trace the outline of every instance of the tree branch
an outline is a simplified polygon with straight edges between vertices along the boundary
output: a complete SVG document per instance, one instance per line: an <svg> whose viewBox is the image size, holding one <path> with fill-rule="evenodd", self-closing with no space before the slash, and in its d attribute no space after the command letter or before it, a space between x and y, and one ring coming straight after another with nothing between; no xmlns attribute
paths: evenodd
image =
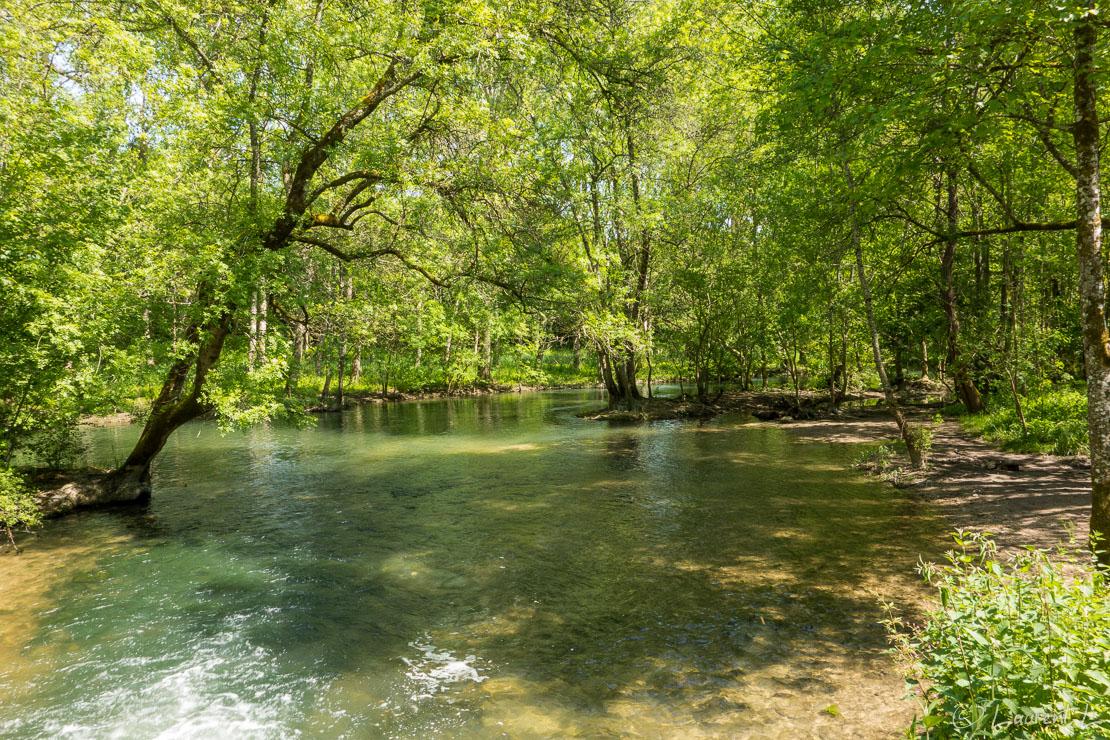
<svg viewBox="0 0 1110 740"><path fill-rule="evenodd" d="M346 252L324 241L301 235L294 235L289 240L316 246L345 262L353 262L385 256L392 256L402 263L405 267L420 274L435 285L442 287L447 287L447 282L434 277L423 268L410 260L393 247L374 250L368 250L357 252Z"/></svg>
<svg viewBox="0 0 1110 740"><path fill-rule="evenodd" d="M333 185L330 183L309 193L309 185L319 169L328 159L334 148L340 144L351 130L372 113L384 101L422 77L423 73L418 71L401 77L396 76L397 60L393 60L389 65L371 91L361 99L359 104L340 117L328 132L302 154L291 182L284 209L262 241L265 248L272 250L280 249L289 241L301 218L314 198Z"/></svg>
<svg viewBox="0 0 1110 740"><path fill-rule="evenodd" d="M367 181L366 186L383 179L379 173L374 173L367 171L355 171L344 175L322 185L315 189L306 199L306 207L310 205L321 195L328 190L336 188L355 180L363 179Z"/></svg>
<svg viewBox="0 0 1110 740"><path fill-rule="evenodd" d="M1048 152L1057 162L1061 167L1071 175L1073 179L1078 179L1079 174L1076 166L1067 160L1058 149L1049 134L1049 130L1042 125L1036 125L1035 130L1038 137ZM1035 122L1035 118L1030 117L1022 119L1028 121ZM1051 120L1047 123L1051 126Z"/></svg>
<svg viewBox="0 0 1110 740"><path fill-rule="evenodd" d="M1020 222L1013 212L1008 202L1002 196L981 174L973 164L968 163L967 167L968 173L987 190L1001 207L1006 215L1012 223L1016 224Z"/></svg>
<svg viewBox="0 0 1110 740"><path fill-rule="evenodd" d="M171 26L175 33L185 44L189 46L202 62L216 82L221 82L221 77L212 60L201 50L199 46L186 30L180 26L167 10L159 4L158 0L148 0L151 4L163 17Z"/></svg>

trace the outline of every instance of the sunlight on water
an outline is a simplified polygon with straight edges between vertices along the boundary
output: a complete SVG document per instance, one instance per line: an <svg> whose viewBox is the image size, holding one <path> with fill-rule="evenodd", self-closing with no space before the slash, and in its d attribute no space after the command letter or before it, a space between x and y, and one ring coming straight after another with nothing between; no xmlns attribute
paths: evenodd
<svg viewBox="0 0 1110 740"><path fill-rule="evenodd" d="M0 557L0 736L7 738L563 738L876 738L896 735L913 712L885 655L876 591L906 602L916 597L913 564L940 527L916 503L844 470L854 451L842 445L797 445L781 429L744 426L741 418L622 427L578 420L573 413L598 399L593 392L562 392L370 406L326 417L312 430L263 428L222 437L211 424L190 424L172 439L154 472L155 497L146 509L83 513L53 523L18 556ZM123 426L90 431L94 462L107 464L123 456L139 430Z"/></svg>
<svg viewBox="0 0 1110 740"><path fill-rule="evenodd" d="M473 663L477 659L473 654L459 660L451 652L439 651L433 646L410 643L410 646L421 652L420 657L415 659L401 658L409 668L405 677L418 688L418 692L410 697L413 701L433 698L435 694L441 692L449 684L465 681L480 683L488 678L479 674Z"/></svg>

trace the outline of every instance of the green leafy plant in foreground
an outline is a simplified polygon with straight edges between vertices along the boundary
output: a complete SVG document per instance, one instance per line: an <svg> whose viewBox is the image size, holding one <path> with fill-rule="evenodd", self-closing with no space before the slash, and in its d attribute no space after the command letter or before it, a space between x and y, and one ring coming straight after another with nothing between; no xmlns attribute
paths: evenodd
<svg viewBox="0 0 1110 740"><path fill-rule="evenodd" d="M28 487L22 478L9 468L0 468L0 534L5 535L11 545L18 551L14 537L14 531L28 528L38 525L41 521L41 514L34 497L34 491Z"/></svg>
<svg viewBox="0 0 1110 740"><path fill-rule="evenodd" d="M956 534L958 549L948 553L948 565L921 564L920 573L938 591L921 625L912 625L892 616L886 622L897 657L904 670L908 689L921 704L924 714L916 719L906 736L934 738L1110 738L1110 596L1105 575L1063 552L1053 555L1033 549L1007 563L1000 562L993 542L985 536L961 532Z"/></svg>

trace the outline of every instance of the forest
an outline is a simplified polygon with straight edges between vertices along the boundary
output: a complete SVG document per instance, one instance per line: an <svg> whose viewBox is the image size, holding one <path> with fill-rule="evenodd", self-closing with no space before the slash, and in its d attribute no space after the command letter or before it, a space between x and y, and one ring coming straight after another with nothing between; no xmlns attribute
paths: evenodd
<svg viewBox="0 0 1110 740"><path fill-rule="evenodd" d="M940 389L942 414L1009 451L1088 457L1089 527L1079 594L1048 560L1036 560L1042 593L1083 599L1091 621L1073 626L1083 646L1068 680L1035 717L1083 706L1076 725L1027 724L1028 737L1104 737L1110 664L1096 626L1110 624L1100 569L1110 566L1110 363L1100 189L1110 30L1096 3L1025 0L552 0L0 0L0 532L6 540L42 521L34 470L78 468L86 461L85 420L126 414L139 426L122 460L87 483L76 503L94 506L159 497L155 464L182 427L211 419L228 438L272 425L303 429L364 401L565 387L603 389L609 409L651 414L658 384L677 384L685 401L708 408L726 393L776 392L796 417L817 397L829 409L869 396L905 469L925 468L944 443L907 392L916 386ZM1047 684L1016 657L1024 699L967 688L968 666L953 668L951 689L919 713L930 737L1017 737L1013 724L995 735L956 730L961 711L1020 713ZM985 589L1023 594L1028 583L974 567L968 554L933 579L972 615ZM944 625L934 620L919 637L945 644ZM922 649L902 636L907 661ZM1019 639L983 637L994 649Z"/></svg>

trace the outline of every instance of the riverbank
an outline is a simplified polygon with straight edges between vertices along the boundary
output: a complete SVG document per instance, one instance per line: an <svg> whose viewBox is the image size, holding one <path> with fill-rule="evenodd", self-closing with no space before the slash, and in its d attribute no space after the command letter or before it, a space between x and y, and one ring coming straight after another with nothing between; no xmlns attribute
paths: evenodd
<svg viewBox="0 0 1110 740"><path fill-rule="evenodd" d="M992 533L1002 554L1015 554L1027 547L1053 549L1070 542L1085 543L1089 534L1090 490L1089 460L1084 456L1063 456L1005 451L968 431L959 420L935 420L945 402L940 384L915 383L901 397L907 415L915 424L928 425L934 433L925 471L911 471L904 456L892 451L881 472L874 464L863 463L860 468L881 477L917 500L934 505L954 529ZM637 412L607 411L585 417L622 421L707 417L730 412L748 413L757 419L752 424L781 427L803 442L818 443L892 444L899 434L877 390L853 395L838 407L830 403L826 393L805 390L796 396L788 390L728 391L707 405L689 401L653 401Z"/></svg>
<svg viewBox="0 0 1110 740"><path fill-rule="evenodd" d="M350 394L345 398L344 409L362 403L375 403L454 398L470 398L502 393L514 393L565 390L576 390L601 388L597 384L577 383L545 385L505 384L491 383L470 385L447 389L430 389L408 392L397 391ZM331 405L320 405L307 408L311 412L340 410Z"/></svg>
<svg viewBox="0 0 1110 740"><path fill-rule="evenodd" d="M887 481L919 501L930 503L950 524L952 528L993 534L1002 554L1013 555L1028 547L1052 549L1070 542L1085 543L1089 532L1090 493L1089 460L1084 456L1063 456L1005 451L968 431L959 420L934 421L944 402L941 385L917 385L901 397L908 417L915 423L931 427L933 435L925 471L911 471L905 457L892 451L881 466L865 462L859 468ZM679 418L706 418L735 411L756 417L755 425L782 427L802 442L819 443L891 444L897 440L898 432L877 391L853 395L838 407L830 403L826 394L806 390L796 396L790 391L728 391L708 404L685 399L647 401L636 411L608 410L583 414L584 418L626 422Z"/></svg>
<svg viewBox="0 0 1110 740"><path fill-rule="evenodd" d="M896 457L883 476L917 499L931 503L956 528L992 533L1002 553L1015 554L1028 546L1051 549L1071 540L1086 542L1090 507L1089 461L1083 456L1068 457L1004 452L968 432L959 421L947 420L933 426L933 440L925 471L910 471L906 461ZM866 407L845 410L840 417L786 422L756 422L779 425L800 440L812 443L880 443L897 439L897 428L883 407ZM910 410L911 419L920 423L931 423L931 413Z"/></svg>

